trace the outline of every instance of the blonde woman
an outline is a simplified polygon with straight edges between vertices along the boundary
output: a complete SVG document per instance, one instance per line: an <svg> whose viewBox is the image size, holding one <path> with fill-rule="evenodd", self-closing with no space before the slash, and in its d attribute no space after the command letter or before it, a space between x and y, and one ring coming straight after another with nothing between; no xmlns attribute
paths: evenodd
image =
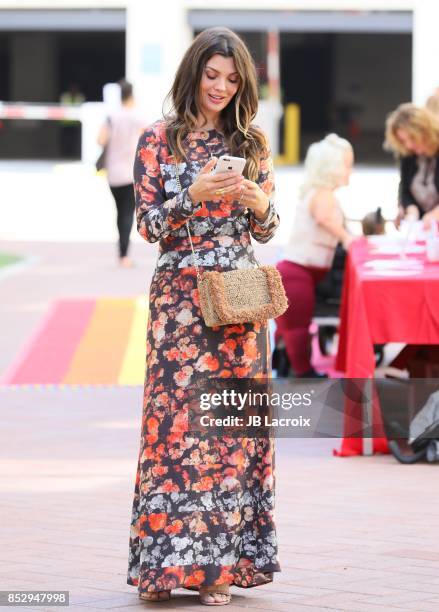
<svg viewBox="0 0 439 612"><path fill-rule="evenodd" d="M344 218L334 193L338 187L348 184L353 162L353 151L350 143L334 134L330 134L322 140L310 146L305 161L305 179L301 189L301 197L297 207L293 228L285 252L285 258L278 263L277 267L281 275L290 305L285 313L276 319L276 342L283 338L289 360L296 376L301 377L322 377L311 364L311 347L309 329L315 305L315 286L326 274L331 267L337 243L341 242L347 249L354 237L344 228Z"/></svg>
<svg viewBox="0 0 439 612"><path fill-rule="evenodd" d="M439 117L439 87L437 88L436 88L432 94L427 100L425 105L427 109L438 117Z"/></svg>
<svg viewBox="0 0 439 612"><path fill-rule="evenodd" d="M385 142L384 146L387 150L391 150L400 160L400 181L398 199L399 212L398 216L399 220L409 216L416 219L422 218L427 226L431 219L439 218L439 119L429 109L422 107L418 107L410 103L403 103L389 115L386 122Z"/></svg>

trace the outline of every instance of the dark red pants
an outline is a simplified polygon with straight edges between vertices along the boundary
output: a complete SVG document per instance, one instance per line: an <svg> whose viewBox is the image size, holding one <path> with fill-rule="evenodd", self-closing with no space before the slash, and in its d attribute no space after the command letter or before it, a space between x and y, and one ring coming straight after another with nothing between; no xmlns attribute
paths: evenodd
<svg viewBox="0 0 439 612"><path fill-rule="evenodd" d="M312 369L311 360L311 338L309 332L315 305L315 286L327 273L329 269L306 267L283 259L276 266L281 275L289 303L288 308L285 313L276 319L276 331L275 336L276 342L283 337L290 364L296 375L300 376Z"/></svg>

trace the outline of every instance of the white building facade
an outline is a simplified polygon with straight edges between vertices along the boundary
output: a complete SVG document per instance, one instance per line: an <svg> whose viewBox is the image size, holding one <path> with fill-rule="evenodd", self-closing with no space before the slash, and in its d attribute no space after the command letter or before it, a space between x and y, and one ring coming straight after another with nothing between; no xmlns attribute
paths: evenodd
<svg viewBox="0 0 439 612"><path fill-rule="evenodd" d="M267 46L271 53L268 68L268 91L273 102L279 101L280 91L276 84L279 68L279 35L286 32L307 35L332 32L349 34L351 43L358 34L377 35L384 32L411 35L410 65L405 61L398 67L393 57L392 74L386 74L385 55L392 52L390 47L380 47L364 41L362 74L363 95L367 94L367 78L383 60L382 83L374 86L375 95L365 106L373 108L380 119L387 108L384 92L401 81L403 74L410 73L411 99L421 105L439 84L436 60L439 55L439 37L436 32L439 21L439 0L211 0L207 3L193 0L0 0L0 32L14 32L10 54L9 81L11 85L11 102L23 99L34 102L44 102L43 96L56 88L56 56L51 40L42 34L51 29L61 32L75 29L79 32L114 31L125 32L125 74L134 84L138 101L147 109L151 120L161 117L164 99L170 88L178 64L194 33L212 25L225 25L238 31L263 32L271 41ZM341 58L332 77L335 82L345 70L352 82L355 66L342 60L349 56L349 45L346 39L338 52ZM26 48L26 32L34 32L31 54ZM372 128L373 118L367 107L362 120ZM380 89L384 93L380 101ZM41 30L41 37L35 36Z"/></svg>

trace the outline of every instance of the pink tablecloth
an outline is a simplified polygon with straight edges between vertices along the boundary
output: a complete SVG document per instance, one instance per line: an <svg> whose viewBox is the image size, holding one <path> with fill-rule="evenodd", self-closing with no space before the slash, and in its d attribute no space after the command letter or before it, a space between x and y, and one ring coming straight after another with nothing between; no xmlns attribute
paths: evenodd
<svg viewBox="0 0 439 612"><path fill-rule="evenodd" d="M341 309L340 341L335 369L344 371L347 378L369 378L373 376L375 365L373 344L384 344L390 342L399 342L409 344L439 344L439 263L430 263L426 261L424 253L407 256L411 260L423 261L424 267L422 272L412 276L381 276L365 266L366 262L374 259L397 260L398 256L374 254L375 247L369 245L365 238L351 245L347 259ZM361 455L363 451L363 440L359 437L351 437L353 422L357 422L359 406L348 404L345 408L345 430L340 451L333 451L340 456ZM373 452L389 452L382 428L378 402L375 400L373 414L374 425L377 433L373 441Z"/></svg>

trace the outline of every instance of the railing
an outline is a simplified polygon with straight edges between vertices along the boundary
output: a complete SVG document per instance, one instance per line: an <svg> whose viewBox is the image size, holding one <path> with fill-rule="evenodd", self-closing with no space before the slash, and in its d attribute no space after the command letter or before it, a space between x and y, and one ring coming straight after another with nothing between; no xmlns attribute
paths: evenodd
<svg viewBox="0 0 439 612"><path fill-rule="evenodd" d="M7 119L11 120L16 119L47 120L74 120L81 121L83 113L82 106L70 106L59 104L19 103L0 102L0 119Z"/></svg>
<svg viewBox="0 0 439 612"><path fill-rule="evenodd" d="M64 121L78 121L81 125L81 161L87 163L94 164L101 150L96 141L99 130L106 117L106 105L102 102L86 102L80 105L72 105L17 102L13 103L5 102L0 102L0 120L39 120Z"/></svg>

